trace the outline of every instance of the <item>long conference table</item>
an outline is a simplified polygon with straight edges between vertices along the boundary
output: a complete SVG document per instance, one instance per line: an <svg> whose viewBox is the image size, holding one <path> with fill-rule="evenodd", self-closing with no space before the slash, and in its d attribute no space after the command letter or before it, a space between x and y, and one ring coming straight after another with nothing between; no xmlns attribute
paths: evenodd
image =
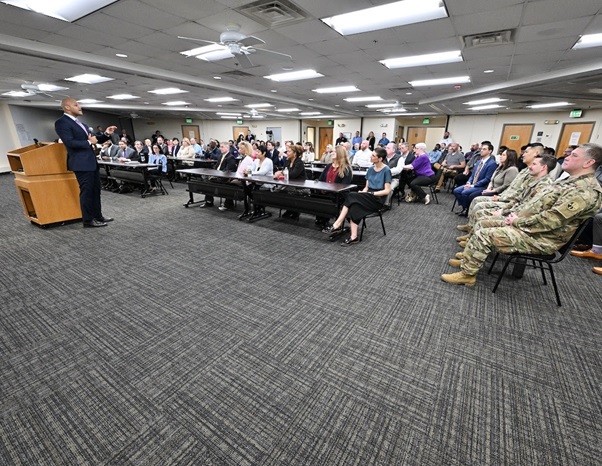
<svg viewBox="0 0 602 466"><path fill-rule="evenodd" d="M169 194L164 187L159 176L153 177L159 190L153 191L150 183L151 177L149 171L158 169L159 165L146 163L132 162L118 162L99 160L98 165L104 167L108 179L138 186L141 191L141 197L144 198L149 195L161 194L162 195Z"/></svg>
<svg viewBox="0 0 602 466"><path fill-rule="evenodd" d="M194 201L194 194L204 194L244 202L244 210L239 219L251 222L270 217L272 213L266 212L258 213L251 209L251 204L258 206L290 210L328 218L337 216L343 201L343 194L358 188L356 184L342 184L321 182L317 180L277 180L270 176L251 175L242 176L232 172L201 168L176 170L187 177L189 200L184 207L199 203ZM260 189L264 185L270 185L270 189Z"/></svg>

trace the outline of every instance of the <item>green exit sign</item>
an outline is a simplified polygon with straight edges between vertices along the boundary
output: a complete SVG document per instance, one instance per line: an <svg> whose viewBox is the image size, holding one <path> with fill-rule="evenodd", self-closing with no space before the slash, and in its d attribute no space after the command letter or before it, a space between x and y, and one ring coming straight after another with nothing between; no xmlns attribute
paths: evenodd
<svg viewBox="0 0 602 466"><path fill-rule="evenodd" d="M571 111L569 116L571 117L569 118L578 118L582 117L582 115L583 111L580 109L575 109Z"/></svg>
<svg viewBox="0 0 602 466"><path fill-rule="evenodd" d="M193 119L191 118L186 118L185 121L188 124L193 123Z"/></svg>
<svg viewBox="0 0 602 466"><path fill-rule="evenodd" d="M511 135L509 139L515 141L515 140L519 140L519 135Z"/></svg>
<svg viewBox="0 0 602 466"><path fill-rule="evenodd" d="M423 120L423 124L427 125L430 124L430 119L428 118L424 118Z"/></svg>
<svg viewBox="0 0 602 466"><path fill-rule="evenodd" d="M240 125L243 124L243 120L242 119L238 119L236 122L236 124Z"/></svg>
<svg viewBox="0 0 602 466"><path fill-rule="evenodd" d="M334 122L333 120L328 120L327 123L329 126L332 126Z"/></svg>

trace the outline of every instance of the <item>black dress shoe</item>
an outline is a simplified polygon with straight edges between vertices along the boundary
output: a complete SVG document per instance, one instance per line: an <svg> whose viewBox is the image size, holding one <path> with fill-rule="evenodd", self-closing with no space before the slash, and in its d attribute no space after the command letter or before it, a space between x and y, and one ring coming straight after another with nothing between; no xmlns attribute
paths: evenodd
<svg viewBox="0 0 602 466"><path fill-rule="evenodd" d="M96 220L100 221L98 222L103 222L105 223L112 222L114 219L110 217L104 217L104 216Z"/></svg>
<svg viewBox="0 0 602 466"><path fill-rule="evenodd" d="M213 207L214 204L211 202L205 202L198 207L200 208L206 208Z"/></svg>
<svg viewBox="0 0 602 466"><path fill-rule="evenodd" d="M107 226L108 225L104 222L99 221L95 219L92 219L94 220L88 222L84 221L83 224L84 228L101 227Z"/></svg>

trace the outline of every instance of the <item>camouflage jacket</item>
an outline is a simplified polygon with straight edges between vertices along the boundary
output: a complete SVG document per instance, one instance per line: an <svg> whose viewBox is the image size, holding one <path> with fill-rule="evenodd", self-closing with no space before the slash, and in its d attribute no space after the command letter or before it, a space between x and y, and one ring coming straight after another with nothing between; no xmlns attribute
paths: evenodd
<svg viewBox="0 0 602 466"><path fill-rule="evenodd" d="M582 222L592 216L599 210L602 203L602 189L592 174L588 174L577 177L570 177L557 182L548 184L544 189L538 190L537 194L523 204L517 212L519 216L513 223L515 227L539 239L542 245L549 246L552 251L566 243L574 232Z"/></svg>

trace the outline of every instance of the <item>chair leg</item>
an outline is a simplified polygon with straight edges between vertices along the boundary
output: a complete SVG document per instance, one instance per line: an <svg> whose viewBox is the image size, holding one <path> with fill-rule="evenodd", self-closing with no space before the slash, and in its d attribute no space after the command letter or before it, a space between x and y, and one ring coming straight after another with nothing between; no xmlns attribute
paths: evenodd
<svg viewBox="0 0 602 466"><path fill-rule="evenodd" d="M541 270L543 281L544 285L547 285L547 282L544 268L543 263L542 261L536 261L539 262L539 267ZM536 267L536 262L534 259L532 262L534 267ZM550 265L549 267L551 267Z"/></svg>
<svg viewBox="0 0 602 466"><path fill-rule="evenodd" d="M451 209L452 213L453 212L455 208L457 203L457 199L455 199Z"/></svg>
<svg viewBox="0 0 602 466"><path fill-rule="evenodd" d="M495 293L502 279L505 274L506 270L509 265L513 260L513 257L509 257L509 258L504 265L504 266L498 278L492 291L492 293Z"/></svg>
<svg viewBox="0 0 602 466"><path fill-rule="evenodd" d="M379 211L379 216L381 224L383 231L383 235L386 236L386 232L384 222L382 216L382 215Z"/></svg>
<svg viewBox="0 0 602 466"><path fill-rule="evenodd" d="M548 264L552 283L555 292L557 305L560 307L561 305L560 297L555 278L552 264Z"/></svg>
<svg viewBox="0 0 602 466"><path fill-rule="evenodd" d="M360 232L360 236L359 240L361 243L363 236L364 229L366 226L366 222L365 217L362 221L361 229Z"/></svg>
<svg viewBox="0 0 602 466"><path fill-rule="evenodd" d="M496 262L499 256L499 254L497 251L494 257L490 267L488 271L488 274L492 274L491 273Z"/></svg>

